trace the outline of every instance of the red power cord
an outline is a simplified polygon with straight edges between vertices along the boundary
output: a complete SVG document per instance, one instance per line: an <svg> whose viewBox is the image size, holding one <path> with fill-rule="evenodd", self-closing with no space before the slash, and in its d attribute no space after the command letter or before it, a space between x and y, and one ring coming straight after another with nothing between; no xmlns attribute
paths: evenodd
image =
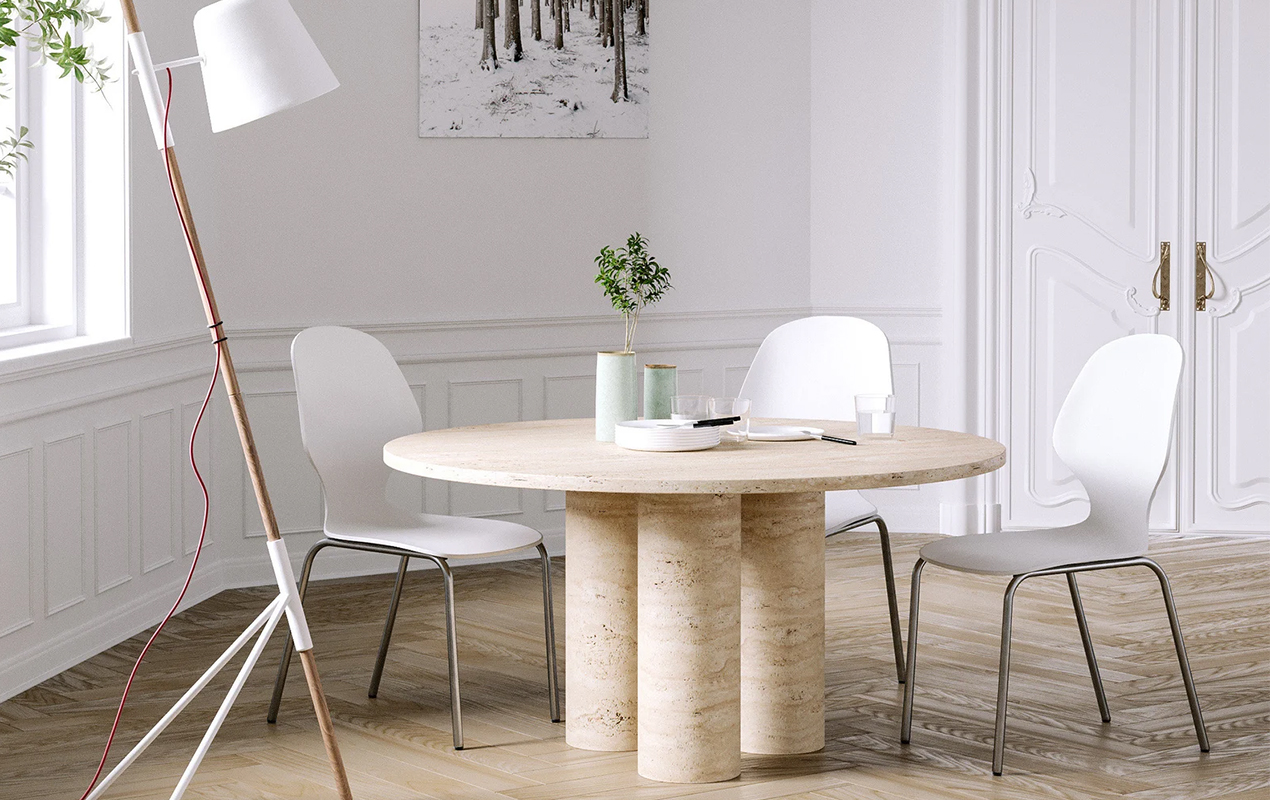
<svg viewBox="0 0 1270 800"><path fill-rule="evenodd" d="M195 439L216 385L221 362L223 334L214 328L213 332L219 334L216 343L216 364L207 392L192 430L189 445L189 461L203 495L203 520L199 539L189 571L180 593L164 618L144 646L131 671L123 692L98 768L90 784L79 800L85 800L97 784L105 765L118 728L129 693L142 661L179 606L188 591L204 545L207 530L210 506L209 494L195 458ZM198 274L206 292L206 280L188 224L180 207L170 161L168 157L168 122L173 90L172 70L167 68L168 92L164 113L164 140L165 162L169 184L178 212L189 251L199 268Z"/></svg>

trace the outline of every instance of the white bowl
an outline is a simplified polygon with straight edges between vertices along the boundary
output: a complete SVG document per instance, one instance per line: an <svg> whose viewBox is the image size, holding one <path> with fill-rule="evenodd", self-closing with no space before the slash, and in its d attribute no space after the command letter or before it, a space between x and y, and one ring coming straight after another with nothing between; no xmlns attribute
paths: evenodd
<svg viewBox="0 0 1270 800"><path fill-rule="evenodd" d="M662 424L665 420L636 420L618 423L615 427L615 443L623 448L635 450L659 452L682 452L708 449L718 445L721 439L720 427L697 428L685 427L668 427Z"/></svg>

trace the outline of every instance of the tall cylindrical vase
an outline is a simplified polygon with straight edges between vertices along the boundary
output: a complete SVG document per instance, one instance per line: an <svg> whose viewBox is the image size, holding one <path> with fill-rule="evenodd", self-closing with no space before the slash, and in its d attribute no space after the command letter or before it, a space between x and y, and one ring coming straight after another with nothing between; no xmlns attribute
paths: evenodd
<svg viewBox="0 0 1270 800"><path fill-rule="evenodd" d="M677 369L675 365L653 364L646 364L644 370L644 419L669 419L671 415L671 400L677 392Z"/></svg>
<svg viewBox="0 0 1270 800"><path fill-rule="evenodd" d="M598 352L597 357L596 384L596 403L595 420L597 441L614 442L616 422L638 419L638 402L636 368L636 355L631 352Z"/></svg>

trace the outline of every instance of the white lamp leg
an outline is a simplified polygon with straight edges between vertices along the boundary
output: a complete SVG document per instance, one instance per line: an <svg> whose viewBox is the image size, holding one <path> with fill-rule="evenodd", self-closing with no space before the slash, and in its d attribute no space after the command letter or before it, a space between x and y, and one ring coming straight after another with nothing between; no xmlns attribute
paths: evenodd
<svg viewBox="0 0 1270 800"><path fill-rule="evenodd" d="M86 799L97 800L110 786L153 742L197 696L263 626L276 624L285 608L284 596L279 595L261 613L205 672L150 731L134 747L106 777L102 779Z"/></svg>
<svg viewBox="0 0 1270 800"><path fill-rule="evenodd" d="M276 607L271 613L252 650L251 650L187 767L171 796L171 800L180 800L188 787L245 683L263 651L271 635L287 609L285 603ZM280 595L278 600L284 600L286 595Z"/></svg>

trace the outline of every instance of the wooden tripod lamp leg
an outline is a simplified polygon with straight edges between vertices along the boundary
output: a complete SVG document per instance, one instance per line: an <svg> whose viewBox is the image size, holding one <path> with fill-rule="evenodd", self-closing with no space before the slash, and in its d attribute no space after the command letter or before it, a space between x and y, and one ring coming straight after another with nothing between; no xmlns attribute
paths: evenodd
<svg viewBox="0 0 1270 800"><path fill-rule="evenodd" d="M264 478L263 472L222 323L206 269L202 251L183 183L174 147L166 145L163 150L172 183L172 191L187 238L188 249L213 344L220 348L220 372L225 384L247 466L263 522L281 592L289 598L288 616L294 633L303 633L297 638L297 646L339 795L344 800L352 800L352 794L336 738L327 702L323 692L297 591ZM133 0L119 0L126 31L130 36L142 33ZM152 87L153 75L142 76L143 88Z"/></svg>

